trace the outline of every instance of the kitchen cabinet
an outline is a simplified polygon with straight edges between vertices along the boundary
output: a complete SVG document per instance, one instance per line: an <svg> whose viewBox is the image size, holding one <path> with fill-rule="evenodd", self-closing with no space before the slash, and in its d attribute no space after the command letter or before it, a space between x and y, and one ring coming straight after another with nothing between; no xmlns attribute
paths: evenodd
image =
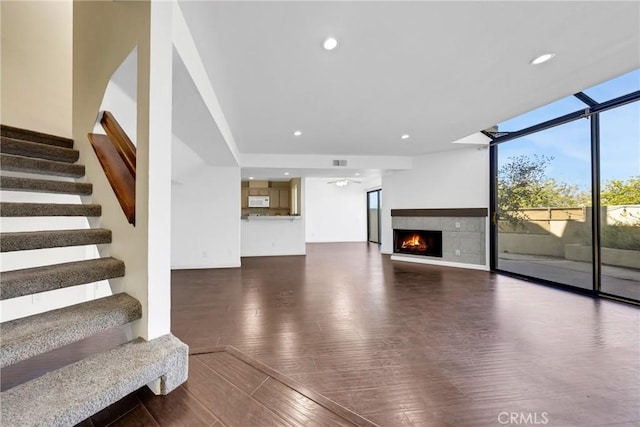
<svg viewBox="0 0 640 427"><path fill-rule="evenodd" d="M269 199L270 197L269 204L270 208L279 208L280 206L280 193L278 189L270 189L269 192Z"/></svg>
<svg viewBox="0 0 640 427"><path fill-rule="evenodd" d="M284 216L292 214L293 207L291 198L296 196L299 183L299 179L293 179L289 182L283 181L269 181L259 180L243 181L241 184L241 201L242 215L259 214L263 215ZM269 207L249 207L248 198L251 196L269 196ZM291 188L291 181L297 184ZM298 214L299 210L293 213Z"/></svg>
<svg viewBox="0 0 640 427"><path fill-rule="evenodd" d="M278 190L279 194L279 207L282 208L289 208L289 190L287 189L280 189Z"/></svg>
<svg viewBox="0 0 640 427"><path fill-rule="evenodd" d="M255 196L268 196L269 194L269 189L267 188L248 188L249 192L248 195Z"/></svg>
<svg viewBox="0 0 640 427"><path fill-rule="evenodd" d="M241 207L244 208L248 208L248 200L249 190L251 189L243 187L242 189L241 187Z"/></svg>

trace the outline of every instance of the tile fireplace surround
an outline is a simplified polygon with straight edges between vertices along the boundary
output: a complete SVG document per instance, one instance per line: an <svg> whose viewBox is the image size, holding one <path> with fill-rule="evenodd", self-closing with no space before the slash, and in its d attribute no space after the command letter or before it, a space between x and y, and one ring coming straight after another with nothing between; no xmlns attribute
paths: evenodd
<svg viewBox="0 0 640 427"><path fill-rule="evenodd" d="M484 208L462 208L458 209L391 209L392 229L413 230L425 230L442 231L442 257L435 257L396 253L391 256L392 260L487 270L487 256L486 233L488 210Z"/></svg>

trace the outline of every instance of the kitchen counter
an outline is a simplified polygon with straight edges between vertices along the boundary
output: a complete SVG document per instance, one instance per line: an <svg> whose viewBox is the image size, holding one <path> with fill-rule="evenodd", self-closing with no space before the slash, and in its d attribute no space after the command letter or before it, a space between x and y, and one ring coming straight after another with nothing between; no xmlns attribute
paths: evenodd
<svg viewBox="0 0 640 427"><path fill-rule="evenodd" d="M246 216L241 216L242 221L243 220L252 220L250 221L257 220L300 220L302 216L296 215L298 216L287 216L283 215L279 216L275 215L250 215Z"/></svg>
<svg viewBox="0 0 640 427"><path fill-rule="evenodd" d="M290 255L305 255L305 222L302 216L289 216L249 215L247 216L241 216L241 256L267 256Z"/></svg>

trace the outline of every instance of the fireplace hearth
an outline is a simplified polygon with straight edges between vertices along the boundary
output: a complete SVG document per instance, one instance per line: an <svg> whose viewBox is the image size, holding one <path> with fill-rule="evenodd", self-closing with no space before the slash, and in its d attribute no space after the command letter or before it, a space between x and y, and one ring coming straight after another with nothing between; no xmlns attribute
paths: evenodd
<svg viewBox="0 0 640 427"><path fill-rule="evenodd" d="M418 230L412 230L394 229L394 253L409 254L436 257L442 257L442 231Z"/></svg>

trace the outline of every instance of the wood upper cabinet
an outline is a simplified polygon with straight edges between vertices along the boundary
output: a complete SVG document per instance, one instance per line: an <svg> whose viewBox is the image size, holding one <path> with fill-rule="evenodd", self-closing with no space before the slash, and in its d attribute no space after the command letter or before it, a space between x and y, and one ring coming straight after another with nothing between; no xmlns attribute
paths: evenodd
<svg viewBox="0 0 640 427"><path fill-rule="evenodd" d="M289 210L291 206L291 190L289 187L290 183L278 181L271 182L267 181L257 181L253 180L248 182L242 182L241 187L241 205L242 209L251 209L248 205L248 200L249 196L269 196L269 208L275 211L269 211L269 214L276 215L280 215L291 214L283 210ZM262 212L266 209L261 208Z"/></svg>
<svg viewBox="0 0 640 427"><path fill-rule="evenodd" d="M249 188L244 187L242 188L241 189L241 208L248 208L248 202Z"/></svg>
<svg viewBox="0 0 640 427"><path fill-rule="evenodd" d="M268 196L269 194L269 189L267 188L249 188L248 191L249 191L248 195L255 196Z"/></svg>
<svg viewBox="0 0 640 427"><path fill-rule="evenodd" d="M289 208L289 190L287 189L280 189L279 192L279 207L282 208Z"/></svg>
<svg viewBox="0 0 640 427"><path fill-rule="evenodd" d="M269 204L270 208L276 208L280 207L280 194L278 189L270 189L269 192L269 199L270 197Z"/></svg>

